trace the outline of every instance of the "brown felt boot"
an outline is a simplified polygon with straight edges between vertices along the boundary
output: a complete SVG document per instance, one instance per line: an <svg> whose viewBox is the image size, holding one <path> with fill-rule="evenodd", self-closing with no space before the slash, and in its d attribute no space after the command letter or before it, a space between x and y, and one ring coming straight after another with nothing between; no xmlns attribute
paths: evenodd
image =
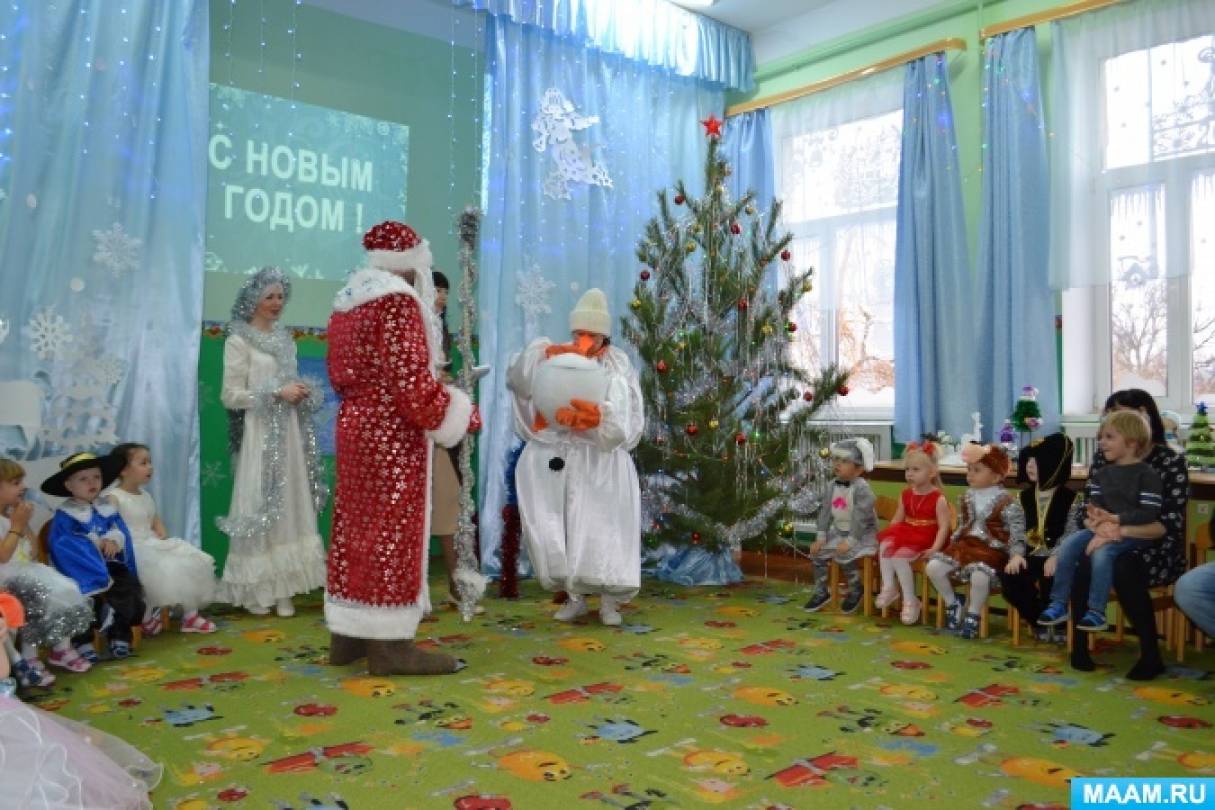
<svg viewBox="0 0 1215 810"><path fill-rule="evenodd" d="M337 666L347 665L367 656L367 650L368 642L364 639L345 636L335 633L331 633L331 640L329 654L329 664Z"/></svg>
<svg viewBox="0 0 1215 810"><path fill-rule="evenodd" d="M419 649L412 640L368 640L367 645L369 674L380 676L401 675L437 675L454 673L457 669L458 663L454 657L439 653L431 653Z"/></svg>

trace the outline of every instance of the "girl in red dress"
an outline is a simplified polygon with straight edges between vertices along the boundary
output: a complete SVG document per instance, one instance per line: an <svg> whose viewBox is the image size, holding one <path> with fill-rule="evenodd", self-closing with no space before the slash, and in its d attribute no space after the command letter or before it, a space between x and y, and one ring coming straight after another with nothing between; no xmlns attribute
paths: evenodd
<svg viewBox="0 0 1215 810"><path fill-rule="evenodd" d="M943 496L938 464L939 448L931 442L917 443L908 443L904 455L905 476L909 486L903 490L895 513L889 525L878 533L880 567L882 587L875 601L877 609L883 609L897 601L902 591L902 608L900 619L906 625L913 625L919 620L922 604L917 598L911 561L925 553L940 550L946 542L950 521L948 502Z"/></svg>

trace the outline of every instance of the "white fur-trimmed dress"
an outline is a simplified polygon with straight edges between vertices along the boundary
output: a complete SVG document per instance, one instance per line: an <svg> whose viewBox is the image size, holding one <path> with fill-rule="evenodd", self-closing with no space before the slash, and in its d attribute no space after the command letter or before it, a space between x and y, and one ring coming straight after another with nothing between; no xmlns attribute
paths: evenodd
<svg viewBox="0 0 1215 810"><path fill-rule="evenodd" d="M157 514L156 505L151 495L145 491L134 494L115 486L107 494L128 526L139 565L139 577L144 589L146 604L154 607L182 605L189 609L205 607L214 600L216 588L215 561L209 554L181 539L173 537L159 538L153 530L153 523Z"/></svg>

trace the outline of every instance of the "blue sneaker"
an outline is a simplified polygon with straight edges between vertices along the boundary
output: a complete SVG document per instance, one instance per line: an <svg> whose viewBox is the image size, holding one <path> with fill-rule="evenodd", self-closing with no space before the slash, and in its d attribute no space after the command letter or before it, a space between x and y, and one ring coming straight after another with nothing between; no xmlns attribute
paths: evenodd
<svg viewBox="0 0 1215 810"><path fill-rule="evenodd" d="M1076 625L1077 629L1089 632L1098 632L1106 630L1108 626L1106 615L1103 613L1090 608Z"/></svg>
<svg viewBox="0 0 1215 810"><path fill-rule="evenodd" d="M132 652L130 644L124 640L112 639L109 645L111 656L115 659L124 659L131 656Z"/></svg>
<svg viewBox="0 0 1215 810"><path fill-rule="evenodd" d="M944 614L945 624L945 631L956 634L960 628L962 623L963 606L960 601L955 601L953 604L946 606Z"/></svg>
<svg viewBox="0 0 1215 810"><path fill-rule="evenodd" d="M965 617L957 634L960 638L967 639L974 639L979 637L981 627L979 614L968 612Z"/></svg>
<svg viewBox="0 0 1215 810"><path fill-rule="evenodd" d="M1052 602L1040 615L1036 623L1043 626L1052 626L1066 622L1068 615L1068 609L1066 604L1059 602Z"/></svg>
<svg viewBox="0 0 1215 810"><path fill-rule="evenodd" d="M50 685L42 672L30 665L30 663L23 658L17 658L12 664L12 671L21 687L38 687Z"/></svg>
<svg viewBox="0 0 1215 810"><path fill-rule="evenodd" d="M100 657L91 643L85 643L76 648L76 652L78 656L86 660L90 665L100 663Z"/></svg>

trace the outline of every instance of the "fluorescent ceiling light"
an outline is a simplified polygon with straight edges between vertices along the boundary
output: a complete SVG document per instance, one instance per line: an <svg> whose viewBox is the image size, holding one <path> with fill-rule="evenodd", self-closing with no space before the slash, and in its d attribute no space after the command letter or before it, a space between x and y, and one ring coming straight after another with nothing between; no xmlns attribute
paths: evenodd
<svg viewBox="0 0 1215 810"><path fill-rule="evenodd" d="M678 5L686 7L699 8L707 8L716 4L717 0L672 0Z"/></svg>

